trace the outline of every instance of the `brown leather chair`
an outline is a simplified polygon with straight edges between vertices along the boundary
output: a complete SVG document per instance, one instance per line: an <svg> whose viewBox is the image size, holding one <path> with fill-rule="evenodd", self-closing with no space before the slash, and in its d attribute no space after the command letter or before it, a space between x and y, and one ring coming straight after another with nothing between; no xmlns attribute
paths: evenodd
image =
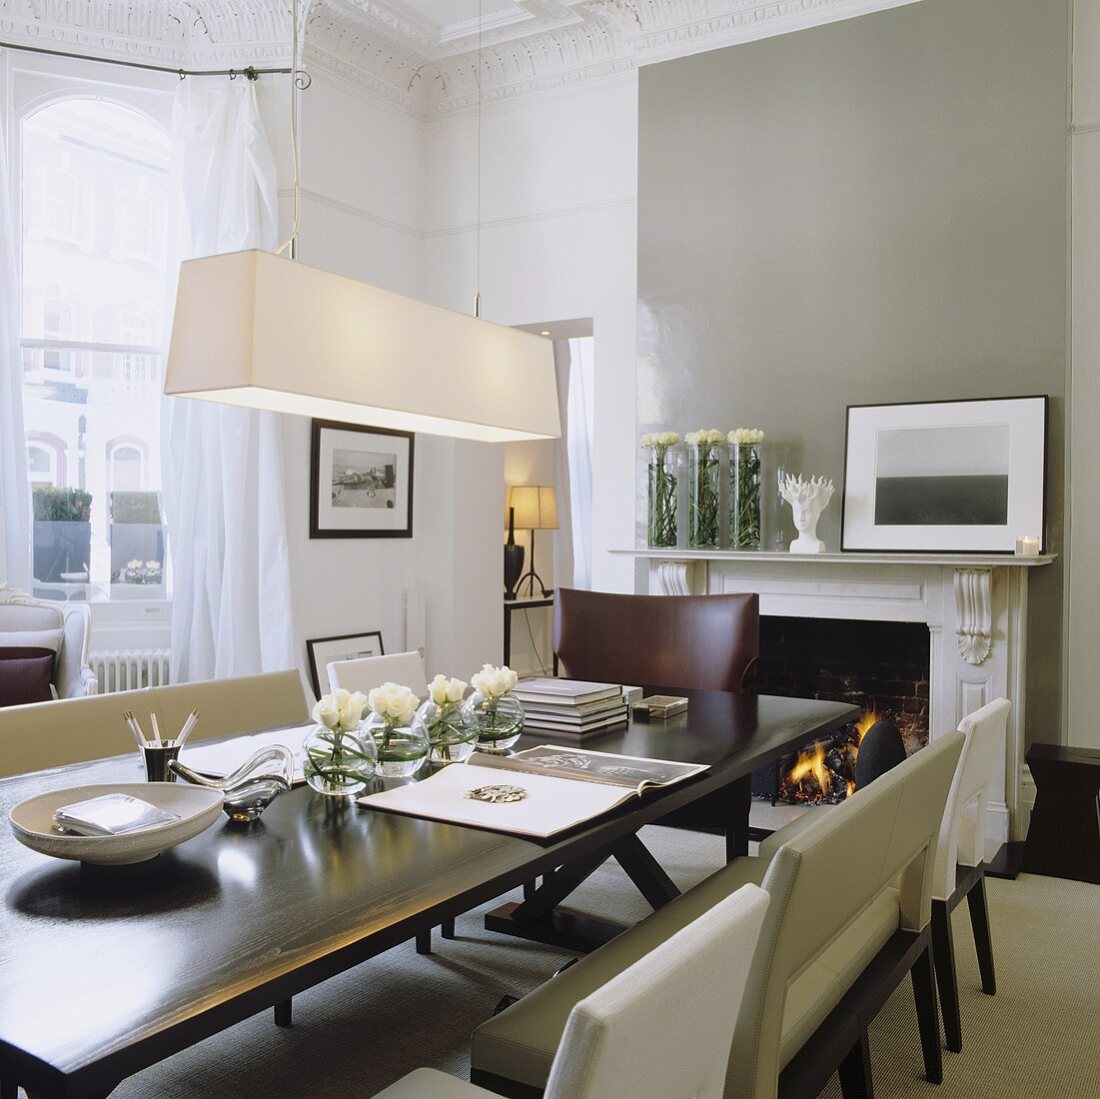
<svg viewBox="0 0 1100 1099"><path fill-rule="evenodd" d="M617 594L558 588L554 605L554 649L564 677L639 686L679 689L741 690L745 675L759 654L759 596L753 593L700 596L660 596ZM725 834L727 859L746 853L747 837L730 823L752 795L749 777L662 819L661 824Z"/></svg>
<svg viewBox="0 0 1100 1099"><path fill-rule="evenodd" d="M554 606L554 650L566 677L634 685L740 691L746 672L759 656L759 599L755 593L700 596L660 596L617 594L558 588Z"/></svg>

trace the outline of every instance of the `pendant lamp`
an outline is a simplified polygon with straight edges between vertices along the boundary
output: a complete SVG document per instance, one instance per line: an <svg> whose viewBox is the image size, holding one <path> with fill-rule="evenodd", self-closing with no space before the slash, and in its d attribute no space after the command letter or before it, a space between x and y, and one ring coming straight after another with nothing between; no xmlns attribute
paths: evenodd
<svg viewBox="0 0 1100 1099"><path fill-rule="evenodd" d="M559 437L560 425L552 346L550 340L427 303L281 256L288 246L294 256L300 218L300 168L297 155L297 93L300 87L297 2L292 11L292 124L295 161L295 227L280 253L251 250L185 261L181 266L164 390L166 394L286 413L491 442Z"/></svg>

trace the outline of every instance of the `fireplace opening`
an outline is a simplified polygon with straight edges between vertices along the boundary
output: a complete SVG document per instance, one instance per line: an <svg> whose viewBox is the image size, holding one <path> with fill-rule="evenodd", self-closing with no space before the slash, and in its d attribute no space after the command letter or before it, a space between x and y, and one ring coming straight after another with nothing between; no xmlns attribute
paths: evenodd
<svg viewBox="0 0 1100 1099"><path fill-rule="evenodd" d="M909 754L929 741L930 636L926 624L764 616L760 622L760 657L746 679L746 688L760 693L847 702L861 707L861 719L753 773L753 794L790 804L840 801L854 790L855 765L862 736L877 720L890 720L897 726Z"/></svg>

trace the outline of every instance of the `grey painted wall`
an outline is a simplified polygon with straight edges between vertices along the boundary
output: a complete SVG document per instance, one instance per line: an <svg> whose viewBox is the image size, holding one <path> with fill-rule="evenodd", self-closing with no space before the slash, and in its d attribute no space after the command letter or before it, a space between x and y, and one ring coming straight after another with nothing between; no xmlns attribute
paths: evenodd
<svg viewBox="0 0 1100 1099"><path fill-rule="evenodd" d="M924 0L915 4L797 33L647 67L640 74L639 234L639 430L759 426L792 449L795 470L829 476L842 486L846 405L1046 393L1052 397L1048 441L1048 547L1062 551L1067 304L1067 0ZM1061 562L1031 573L1028 739L1059 739L1062 572ZM818 527L830 550L839 548L839 493Z"/></svg>

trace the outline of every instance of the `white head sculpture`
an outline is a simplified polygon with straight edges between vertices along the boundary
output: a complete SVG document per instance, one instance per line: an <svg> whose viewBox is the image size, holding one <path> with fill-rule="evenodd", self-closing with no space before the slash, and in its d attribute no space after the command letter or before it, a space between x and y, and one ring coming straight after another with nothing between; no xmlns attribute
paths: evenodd
<svg viewBox="0 0 1100 1099"><path fill-rule="evenodd" d="M794 522L799 534L790 547L790 553L825 553L825 545L816 535L816 527L820 516L832 497L834 490L833 482L822 477L812 478L805 482L801 476L795 478L787 476L780 486L780 494L792 507Z"/></svg>

